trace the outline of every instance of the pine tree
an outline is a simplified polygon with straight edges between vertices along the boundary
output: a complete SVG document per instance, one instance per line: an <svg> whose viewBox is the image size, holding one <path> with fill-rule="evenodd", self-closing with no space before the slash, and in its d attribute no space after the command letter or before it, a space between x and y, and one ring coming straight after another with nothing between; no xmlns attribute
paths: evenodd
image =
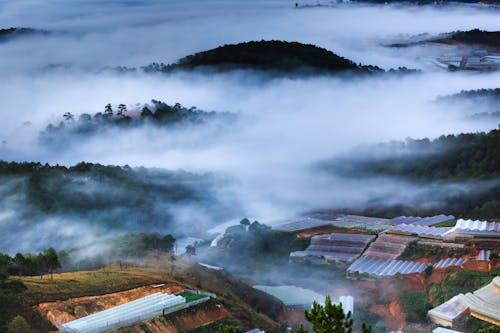
<svg viewBox="0 0 500 333"><path fill-rule="evenodd" d="M350 310L346 315L344 312L341 304L333 304L330 297L328 295L325 300L325 305L323 306L315 301L313 303L311 310L305 310L305 319L312 324L313 333L351 333L353 329L353 321ZM363 323L362 328L362 333L371 333L371 327ZM302 324L298 328L297 333L309 333Z"/></svg>

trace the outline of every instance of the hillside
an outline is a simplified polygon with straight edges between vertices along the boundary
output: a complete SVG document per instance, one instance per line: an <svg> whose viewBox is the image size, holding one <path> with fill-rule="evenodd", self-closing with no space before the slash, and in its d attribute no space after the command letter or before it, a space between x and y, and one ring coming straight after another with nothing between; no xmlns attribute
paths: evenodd
<svg viewBox="0 0 500 333"><path fill-rule="evenodd" d="M415 214L426 215L439 214L444 212L458 216L487 219L500 219L500 130L493 130L487 133L476 133L442 136L432 141L428 139L414 140L409 139L405 142L394 142L371 146L369 153L365 150L336 161L327 162L322 165L323 170L340 174L346 177L382 177L390 181L403 181L420 186L435 187L432 196L436 196L434 204L430 207L424 203L434 200L432 197L419 198L424 204L420 208L418 204L411 206L386 206L375 200L361 212L368 215L379 216L411 215ZM452 192L446 191L445 186L462 182L462 187L454 187ZM442 190L438 191L442 185Z"/></svg>
<svg viewBox="0 0 500 333"><path fill-rule="evenodd" d="M380 68L372 66L361 66L330 51L310 44L304 44L296 42L276 41L251 41L242 43L221 46L214 49L194 54L181 59L177 63L169 65L155 63L142 68L147 72L168 72L178 69L210 68L218 70L248 69L281 72L292 72L333 73L347 71L361 72L382 71Z"/></svg>
<svg viewBox="0 0 500 333"><path fill-rule="evenodd" d="M52 308L52 315L57 314L64 316L60 311L66 309L73 312L72 307L65 307L65 301L52 304L45 302L64 301L75 298L75 301L67 304L77 304L76 301L89 308L100 306L106 307L106 299L110 302L121 302L128 297L132 297L151 285L163 283L170 288L177 286L196 286L204 290L217 294L215 302L228 310L233 321L247 329L256 326L263 328L268 332L279 332L279 326L276 321L281 313L283 305L276 299L264 293L260 292L221 272L206 269L194 263L178 257L175 261L168 260L163 256L154 255L145 260L146 265L141 267L133 266L124 267L114 266L108 266L98 270L54 274L53 280L36 277L24 277L19 279L26 285L27 289L23 297L26 306L27 318L31 318L31 324L39 331L50 329L51 325L46 317ZM171 322L177 323L175 315L162 324L172 326ZM30 307L42 303L47 303L35 309ZM208 306L205 310L213 311L213 307ZM118 292L122 293L115 296L111 295ZM92 296L100 296L98 299Z"/></svg>
<svg viewBox="0 0 500 333"><path fill-rule="evenodd" d="M42 144L56 147L59 149L68 149L73 141L78 139L87 140L96 134L103 134L113 129L128 129L137 128L143 126L154 126L161 129L170 130L178 129L184 126L193 126L207 124L228 124L234 121L237 117L233 114L228 112L209 112L197 109L196 107L187 108L178 103L170 105L158 100L152 100L151 102L141 105L129 110L125 104L118 104L114 110L112 104L108 104L101 110L92 115L87 113L76 115L69 111L63 114L59 123L50 124L40 133L39 140Z"/></svg>
<svg viewBox="0 0 500 333"><path fill-rule="evenodd" d="M500 48L500 31L494 31L490 32L477 29L466 31L459 31L452 33L449 41L468 45L479 46L484 46L489 47Z"/></svg>
<svg viewBox="0 0 500 333"><path fill-rule="evenodd" d="M10 237L2 242L0 251L14 253L21 251L35 251L54 245L59 249L66 249L76 246L81 240L93 238L91 245L97 245L95 236L104 237L125 232L149 232L170 233L177 237L177 232L182 232L185 220L174 217L181 207L195 208L204 213L203 220L206 224L211 219L224 219L231 210L218 200L214 192L222 183L210 174L199 175L186 172L112 166L107 166L83 162L71 167L33 163L0 162L0 178L2 182L0 205L8 204L11 209L5 212L2 221L4 232L9 233ZM30 241L22 248L18 241L19 237ZM203 224L198 223L195 229L204 230ZM80 232L81 227L88 232L84 234ZM42 239L38 236L42 233L46 236Z"/></svg>

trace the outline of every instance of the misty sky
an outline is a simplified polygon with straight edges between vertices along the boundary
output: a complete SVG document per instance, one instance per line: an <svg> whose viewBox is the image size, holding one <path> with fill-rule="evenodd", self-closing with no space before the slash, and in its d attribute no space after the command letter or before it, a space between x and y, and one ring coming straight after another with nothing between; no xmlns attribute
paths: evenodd
<svg viewBox="0 0 500 333"><path fill-rule="evenodd" d="M0 159L21 161L28 160L71 165L81 161L218 173L232 177L233 185L221 191L222 196L237 196L243 205L242 215L256 216L265 220L288 216L313 208L338 206L367 202L372 196L387 195L388 200L409 200L427 190L381 180L357 182L319 174L310 167L316 163L360 145L407 138L437 137L442 134L483 131L498 127L493 123L465 119L475 110L455 109L434 103L436 97L469 89L498 87L500 73L489 74L446 72L430 66L424 58L449 49L422 47L403 49L387 49L383 44L406 35L432 34L471 29L500 30L497 10L487 10L466 6L435 8L353 5L330 7L294 9L294 1L255 0L114 1L66 0L26 1L0 1L0 20L2 27L21 26L51 31L50 35L27 37L0 43L0 99L3 105L0 128ZM421 74L404 76L276 78L248 71L211 75L192 73L179 73L172 75L153 75L140 73L118 74L102 69L117 66L136 67L154 62L171 63L186 55L226 44L261 39L276 39L315 44L356 62L388 69L403 66L424 70ZM137 103L146 103L152 99L198 107L203 110L228 111L239 114L238 122L221 130L208 126L167 131L156 128L139 128L124 132L116 131L88 139L68 142L68 149L53 149L38 145L38 134L50 122L59 122L63 113L95 113L103 110L105 104L126 103L131 109ZM58 70L47 70L48 65L62 65ZM399 193L403 185L406 194Z"/></svg>

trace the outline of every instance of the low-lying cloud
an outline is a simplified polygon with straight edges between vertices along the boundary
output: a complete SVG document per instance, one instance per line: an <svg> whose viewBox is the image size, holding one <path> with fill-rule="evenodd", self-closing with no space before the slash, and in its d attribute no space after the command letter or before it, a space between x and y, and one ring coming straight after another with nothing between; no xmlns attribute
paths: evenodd
<svg viewBox="0 0 500 333"><path fill-rule="evenodd" d="M8 83L1 86L2 118L0 131L0 158L6 160L28 160L69 165L84 161L106 164L153 167L202 173L209 172L231 179L219 187L217 194L221 200L236 201L241 209L241 216L250 215L266 221L296 214L312 209L361 206L373 198L386 197L388 203L399 201L411 202L429 189L381 179L357 181L320 174L311 165L361 145L407 138L437 137L442 134L482 131L497 127L491 120L467 120L462 109L456 109L434 102L437 96L451 94L464 89L495 88L500 80L500 73L452 73L430 68L416 58L435 51L424 46L410 51L382 47L383 42L402 34L437 33L476 28L500 31L497 11L471 7L420 8L408 7L353 5L296 9L292 1L213 1L151 2L129 1L106 3L98 1L52 1L42 6L37 1L1 1L0 20L5 26L26 26L53 31L51 35L20 38L0 45L0 72ZM250 71L237 71L221 74L198 73L146 74L141 72L118 74L112 71L101 71L104 67L146 65L154 61L170 63L188 54L212 48L222 44L261 39L277 39L317 44L354 61L389 68L401 66L424 69L423 73L408 75L378 75L358 77L324 76L301 78L274 77ZM38 136L48 123L61 121L61 115L68 111L74 114L101 112L107 103L134 105L151 99L197 107L204 110L229 111L238 114L237 123L214 129L212 124L173 130L145 126L124 130L116 129L94 137L70 141L63 150L40 145ZM178 216L187 220L200 219L200 212L179 206ZM53 70L43 70L52 64L68 66Z"/></svg>

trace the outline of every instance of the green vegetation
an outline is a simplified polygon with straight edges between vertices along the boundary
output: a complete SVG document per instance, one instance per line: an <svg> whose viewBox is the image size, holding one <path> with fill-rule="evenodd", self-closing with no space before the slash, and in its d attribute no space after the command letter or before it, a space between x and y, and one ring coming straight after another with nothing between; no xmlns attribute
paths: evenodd
<svg viewBox="0 0 500 333"><path fill-rule="evenodd" d="M369 324L372 328L372 333L386 333L387 329L384 322L383 318L369 310L370 305L362 304L357 305L353 316L354 324L353 328L355 332L361 332L363 323Z"/></svg>
<svg viewBox="0 0 500 333"><path fill-rule="evenodd" d="M10 322L7 328L7 333L31 333L32 331L30 326L23 317L18 315Z"/></svg>
<svg viewBox="0 0 500 333"><path fill-rule="evenodd" d="M490 332L496 333L500 332L500 331L495 331L495 329L498 329L498 326L491 326L491 324L487 322L481 320L471 316L466 319L465 323L465 327L467 332L488 333L492 333Z"/></svg>
<svg viewBox="0 0 500 333"><path fill-rule="evenodd" d="M404 311L406 315L406 321L418 323L421 322L425 322L427 317L427 311L432 307L428 300L426 292L410 292L406 291L401 294L401 300Z"/></svg>
<svg viewBox="0 0 500 333"><path fill-rule="evenodd" d="M24 254L18 253L13 257L0 253L0 274L17 275L21 276L22 275L28 276L49 274L53 275L54 271L61 267L61 266L57 252L52 248L50 248L45 251L37 254L30 254L32 253Z"/></svg>
<svg viewBox="0 0 500 333"><path fill-rule="evenodd" d="M227 228L223 240L219 241L219 245L224 247L226 243L229 248L225 251L221 252L217 260L220 262L228 261L228 266L235 266L233 262L245 262L245 265L237 265L239 270L247 270L252 271L256 269L265 269L266 265L274 266L288 264L290 252L295 251L303 250L309 245L310 240L306 238L298 238L289 233L273 230L268 226L255 221L248 225L246 218L238 225Z"/></svg>
<svg viewBox="0 0 500 333"><path fill-rule="evenodd" d="M451 219L453 220L446 221L433 225L435 227L453 227L455 226L457 221L456 219Z"/></svg>
<svg viewBox="0 0 500 333"><path fill-rule="evenodd" d="M71 220L83 225L88 225L91 231L95 225L99 230L111 230L124 232L130 230L136 232L147 231L151 233L163 231L172 221L171 205L175 203L180 207L184 204L204 206L209 211L218 214L222 211L220 204L211 193L214 189L215 183L210 175L196 175L181 171L171 172L162 170L99 165L83 162L71 167L34 163L0 162L0 180L17 180L12 189L20 201L18 218L37 223L37 219L44 220L47 216L60 217L62 221Z"/></svg>
<svg viewBox="0 0 500 333"><path fill-rule="evenodd" d="M438 260L443 258L452 257L460 257L463 255L468 253L468 249L453 248L449 249L443 247L420 244L417 239L409 243L401 254L397 259L408 260L412 260L422 258L428 258L432 257Z"/></svg>
<svg viewBox="0 0 500 333"><path fill-rule="evenodd" d="M500 333L500 326L493 325L486 328L483 328L478 330L478 333Z"/></svg>
<svg viewBox="0 0 500 333"><path fill-rule="evenodd" d="M220 46L214 49L194 54L181 59L175 64L169 65L154 63L142 68L147 72L169 72L176 69L191 69L203 67L210 67L218 70L249 69L266 70L275 72L300 73L314 72L331 73L346 71L367 72L384 72L380 68L373 66L364 66L358 65L327 50L313 45L295 42L277 41L251 41L243 43Z"/></svg>
<svg viewBox="0 0 500 333"><path fill-rule="evenodd" d="M0 273L0 332L5 332L7 324L13 317L21 312L23 304L22 303L21 296L25 289L26 289L25 285L21 282L13 279L9 279L6 274Z"/></svg>
<svg viewBox="0 0 500 333"><path fill-rule="evenodd" d="M188 303L202 299L207 298L207 296L200 294L196 294L188 292L183 292L179 294L179 295L185 298L187 303Z"/></svg>
<svg viewBox="0 0 500 333"><path fill-rule="evenodd" d="M387 158L375 161L367 161L358 165L357 171L380 175L402 176L417 180L451 180L491 179L500 177L500 130L496 129L486 133L477 133L442 136L432 141L428 139L414 140L409 139L399 145L412 152L424 151L428 153L391 158Z"/></svg>
<svg viewBox="0 0 500 333"><path fill-rule="evenodd" d="M237 333L243 331L242 327L243 327L242 323L232 317L229 317L216 321L208 325L197 328L188 332L191 333L202 333L225 332L228 330L232 330ZM189 333L187 332L180 332L183 333Z"/></svg>
<svg viewBox="0 0 500 333"><path fill-rule="evenodd" d="M428 139L415 140L409 139L405 142L394 142L380 145L373 150L397 150L404 153L382 158L346 159L326 164L325 168L349 177L372 176L381 176L399 178L420 184L424 183L431 186L437 183L443 184L455 182L474 181L478 182L478 186L465 190L458 189L452 193L441 193L439 197L439 204L432 207L415 205L409 206L401 205L387 206L376 200L372 205L356 213L376 216L393 217L403 215L409 216L413 215L426 216L445 213L461 217L484 219L496 219L500 218L500 143L500 130L496 129L486 133L465 134L442 136L432 141ZM428 202L429 197L422 201Z"/></svg>
<svg viewBox="0 0 500 333"><path fill-rule="evenodd" d="M494 273L471 271L459 271L449 273L446 275L441 284L433 284L429 289L429 297L433 307L437 306L447 301L458 294L463 293L472 292L491 282Z"/></svg>
<svg viewBox="0 0 500 333"><path fill-rule="evenodd" d="M312 324L312 333L345 333L352 332L354 322L351 317L351 313L350 311L345 315L341 303L337 305L332 303L331 299L328 295L325 300L325 305L323 306L315 301L313 302L311 310L304 310L305 319ZM362 333L371 333L371 326L367 326L363 322L362 327ZM296 333L306 333L308 332L301 323Z"/></svg>

